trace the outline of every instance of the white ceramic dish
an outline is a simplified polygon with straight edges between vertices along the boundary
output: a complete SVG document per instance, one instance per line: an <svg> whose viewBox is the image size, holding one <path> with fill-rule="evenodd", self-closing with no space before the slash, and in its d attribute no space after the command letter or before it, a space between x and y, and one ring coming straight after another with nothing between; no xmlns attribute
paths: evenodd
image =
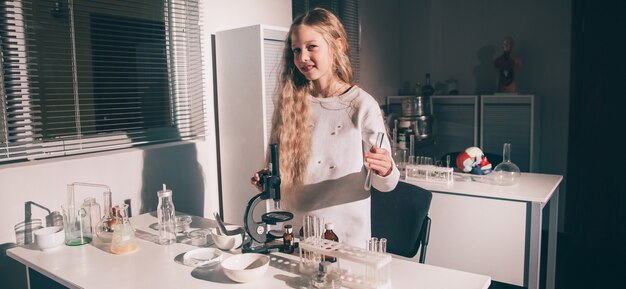
<svg viewBox="0 0 626 289"><path fill-rule="evenodd" d="M230 236L224 235L219 234L219 230L215 228L210 228L210 234L215 244L219 249L226 250L231 250L240 247L243 241L243 236L240 234ZM227 230L233 230L239 227L235 225L225 225Z"/></svg>
<svg viewBox="0 0 626 289"><path fill-rule="evenodd" d="M50 226L52 227L47 227L39 229L33 232L35 238L35 242L38 247L43 251L47 251L58 247L64 244L65 238L65 234L64 230L62 226Z"/></svg>
<svg viewBox="0 0 626 289"><path fill-rule="evenodd" d="M215 265L221 261L222 251L214 248L200 248L189 251L183 255L183 263L188 266L195 267L205 267Z"/></svg>
<svg viewBox="0 0 626 289"><path fill-rule="evenodd" d="M266 272L269 266L270 260L269 256L256 253L246 253L244 254L237 254L229 257L222 261L221 265L226 276L235 282L244 283L256 280L262 277Z"/></svg>

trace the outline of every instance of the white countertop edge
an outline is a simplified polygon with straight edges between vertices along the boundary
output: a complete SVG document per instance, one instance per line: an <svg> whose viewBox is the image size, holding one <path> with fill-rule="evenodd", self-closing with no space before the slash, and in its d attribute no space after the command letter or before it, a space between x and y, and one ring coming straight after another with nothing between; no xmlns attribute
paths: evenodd
<svg viewBox="0 0 626 289"><path fill-rule="evenodd" d="M560 175L523 173L518 184L511 186L501 186L471 181L460 181L456 180L452 183L448 184L420 181L410 181L400 180L402 181L416 185L433 192L446 193L471 196L502 199L506 200L541 203L544 204L548 202L564 178Z"/></svg>

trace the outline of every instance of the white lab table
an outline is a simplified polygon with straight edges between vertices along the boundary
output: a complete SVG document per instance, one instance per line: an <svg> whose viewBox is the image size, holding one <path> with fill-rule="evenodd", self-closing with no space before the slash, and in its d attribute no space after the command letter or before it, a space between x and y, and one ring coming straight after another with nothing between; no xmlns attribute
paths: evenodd
<svg viewBox="0 0 626 289"><path fill-rule="evenodd" d="M263 278L254 282L241 284L233 282L224 275L220 266L201 268L194 268L182 264L182 254L197 247L182 242L166 246L159 245L151 241L157 233L149 226L157 221L153 214L143 214L130 219L132 224L137 229L138 241L138 249L134 252L124 255L114 255L91 244L74 247L62 246L51 251L43 252L31 247L16 247L8 250L7 255L26 266L35 270L69 288L184 288L188 289L199 288L253 288L257 289L270 288L306 288L306 279L298 274L297 265L299 257L280 253L272 253L270 267ZM392 284L393 288L464 289L488 289L491 277L393 258L391 264ZM193 216L192 227L215 227L214 221ZM239 252L223 252L225 257Z"/></svg>
<svg viewBox="0 0 626 289"><path fill-rule="evenodd" d="M559 175L522 173L519 183L513 186L500 186L489 183L477 176L472 178L456 175L453 183L449 184L415 181L409 182L434 192L429 215L432 219L432 226L426 261L428 264L491 276L493 280L522 286L532 289L539 289L543 208L549 204L546 276L546 288L553 289L555 272L558 199L558 188L563 178Z"/></svg>

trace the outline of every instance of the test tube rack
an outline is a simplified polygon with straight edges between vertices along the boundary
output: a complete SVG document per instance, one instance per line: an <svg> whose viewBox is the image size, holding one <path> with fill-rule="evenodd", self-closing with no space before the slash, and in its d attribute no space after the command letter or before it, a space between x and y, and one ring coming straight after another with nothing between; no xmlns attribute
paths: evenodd
<svg viewBox="0 0 626 289"><path fill-rule="evenodd" d="M410 181L422 181L438 183L444 183L448 184L453 182L453 168L447 167L440 167L432 165L414 164L406 164L406 173L405 180Z"/></svg>
<svg viewBox="0 0 626 289"><path fill-rule="evenodd" d="M390 270L390 266L392 258L390 254L369 251L364 249L329 240L314 238L309 238L299 243L301 263L303 263L307 252L311 252L317 254L336 257L340 265L340 271L342 283L342 287L358 289L382 289L391 288Z"/></svg>

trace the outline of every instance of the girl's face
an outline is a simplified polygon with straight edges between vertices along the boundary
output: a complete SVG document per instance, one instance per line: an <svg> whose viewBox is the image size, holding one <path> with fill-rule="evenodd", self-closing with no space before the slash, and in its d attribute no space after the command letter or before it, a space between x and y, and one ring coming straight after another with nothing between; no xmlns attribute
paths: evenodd
<svg viewBox="0 0 626 289"><path fill-rule="evenodd" d="M332 67L334 67L332 53L330 47L322 35L310 26L300 25L293 31L291 36L292 46L291 48L294 56L294 64L298 69L308 80L320 82L323 85L329 85L334 76Z"/></svg>

